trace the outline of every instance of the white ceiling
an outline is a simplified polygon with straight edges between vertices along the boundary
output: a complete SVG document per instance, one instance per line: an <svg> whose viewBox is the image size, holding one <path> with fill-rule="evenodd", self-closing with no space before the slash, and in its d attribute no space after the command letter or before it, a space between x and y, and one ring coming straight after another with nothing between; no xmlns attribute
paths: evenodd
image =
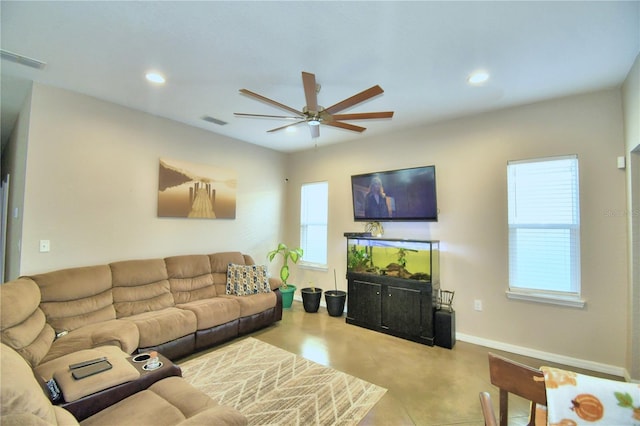
<svg viewBox="0 0 640 426"><path fill-rule="evenodd" d="M288 152L387 133L459 116L621 85L640 50L640 2L524 2L435 2L324 2L157 1L139 2L17 2L1 1L1 48L48 63L44 70L37 70L2 59L2 142L6 139L32 81L71 90L259 145ZM305 123L296 127L297 132L265 132L291 122L277 120L234 117L233 112L284 115L288 113L240 94L238 89L245 88L300 110L305 105L301 71L313 72L322 87L317 99L325 108L378 83L386 93L343 112L396 111L393 119L353 121L368 129L361 134L322 125L319 139L312 139ZM480 67L490 72L491 80L480 88L467 85L466 77ZM147 84L143 75L150 69L165 73L168 83L160 87ZM229 123L223 127L201 120L205 114Z"/></svg>

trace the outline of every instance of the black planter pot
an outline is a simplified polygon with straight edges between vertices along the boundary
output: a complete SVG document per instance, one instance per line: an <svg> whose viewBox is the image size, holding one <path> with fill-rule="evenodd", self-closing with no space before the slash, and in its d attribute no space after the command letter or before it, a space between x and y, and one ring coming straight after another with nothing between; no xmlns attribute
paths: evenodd
<svg viewBox="0 0 640 426"><path fill-rule="evenodd" d="M303 301L303 305L306 312L313 313L317 312L319 308L322 295L322 289L316 287L312 288L302 288L301 291Z"/></svg>
<svg viewBox="0 0 640 426"><path fill-rule="evenodd" d="M337 317L342 316L344 309L347 294L345 291L335 290L330 290L325 293L325 299L329 315Z"/></svg>

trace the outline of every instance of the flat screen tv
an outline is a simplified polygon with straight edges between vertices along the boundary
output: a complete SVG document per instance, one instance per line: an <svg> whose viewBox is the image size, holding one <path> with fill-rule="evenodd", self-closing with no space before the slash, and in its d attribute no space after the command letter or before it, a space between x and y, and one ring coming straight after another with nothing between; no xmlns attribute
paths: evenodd
<svg viewBox="0 0 640 426"><path fill-rule="evenodd" d="M355 175L351 176L354 221L438 221L438 215L436 189L435 166L427 166Z"/></svg>

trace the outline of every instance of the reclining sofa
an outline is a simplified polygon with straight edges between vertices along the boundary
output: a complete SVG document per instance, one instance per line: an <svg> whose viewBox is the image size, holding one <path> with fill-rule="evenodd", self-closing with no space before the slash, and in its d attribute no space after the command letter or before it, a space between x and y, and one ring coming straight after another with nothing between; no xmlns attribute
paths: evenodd
<svg viewBox="0 0 640 426"><path fill-rule="evenodd" d="M155 259L130 260L101 265L72 268L23 277L0 285L0 335L3 346L0 355L4 361L6 351L16 352L34 372L37 379L50 380L61 366L68 364L91 351L117 351L125 356L155 350L172 360L235 338L279 321L282 317L282 297L278 289L281 281L267 277L264 267L256 265L250 256L236 251L203 255L186 255ZM2 382L2 396L4 409L5 387Z"/></svg>

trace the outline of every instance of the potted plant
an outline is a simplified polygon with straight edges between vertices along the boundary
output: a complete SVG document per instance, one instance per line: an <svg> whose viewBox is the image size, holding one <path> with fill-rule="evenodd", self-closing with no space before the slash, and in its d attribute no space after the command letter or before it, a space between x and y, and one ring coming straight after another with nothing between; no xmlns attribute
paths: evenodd
<svg viewBox="0 0 640 426"><path fill-rule="evenodd" d="M290 308L293 300L293 295L296 289L296 286L287 282L290 275L290 271L288 263L289 259L292 263L296 263L303 257L303 250L300 248L289 248L285 243L280 243L277 248L269 252L267 256L270 262L279 254L283 256L283 264L280 270L280 278L284 284L280 289L282 294L283 308Z"/></svg>
<svg viewBox="0 0 640 426"><path fill-rule="evenodd" d="M314 286L311 282L310 287L302 288L301 291L303 301L303 305L306 312L313 313L317 312L319 308L322 294L322 289Z"/></svg>
<svg viewBox="0 0 640 426"><path fill-rule="evenodd" d="M346 300L347 292L339 290L337 288L336 272L334 268L334 276L335 290L330 290L325 292L325 299L329 315L336 317L342 316Z"/></svg>

